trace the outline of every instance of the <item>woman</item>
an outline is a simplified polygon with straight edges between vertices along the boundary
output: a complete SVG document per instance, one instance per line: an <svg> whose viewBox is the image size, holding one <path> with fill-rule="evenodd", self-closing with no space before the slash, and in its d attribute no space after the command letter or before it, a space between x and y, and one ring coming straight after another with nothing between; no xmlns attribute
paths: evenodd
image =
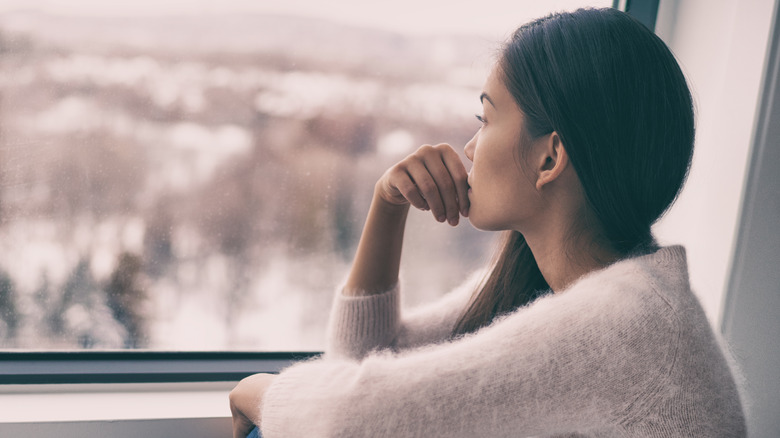
<svg viewBox="0 0 780 438"><path fill-rule="evenodd" d="M694 136L692 100L681 70L663 41L627 15L612 9L583 9L544 17L520 27L505 46L482 90L482 126L464 150L473 165L469 174L450 145L424 146L391 168L379 179L353 266L343 290L337 294L332 312L328 351L322 359L294 365L277 376L257 374L242 381L231 394L235 437L244 436L255 422L266 438L322 436L358 437L649 436L745 436L745 425L736 385L705 316L688 283L685 251L680 247L658 248L649 229L677 197L690 166ZM460 214L481 230L507 230L506 245L477 291L459 290L410 315L400 315L398 275L403 233L409 206L430 211L438 221L458 225Z"/></svg>

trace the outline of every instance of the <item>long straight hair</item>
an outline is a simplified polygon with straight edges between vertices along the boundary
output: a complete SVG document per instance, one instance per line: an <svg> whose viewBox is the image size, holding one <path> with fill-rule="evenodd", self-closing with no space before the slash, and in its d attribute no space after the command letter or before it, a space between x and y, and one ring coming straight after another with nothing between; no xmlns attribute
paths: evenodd
<svg viewBox="0 0 780 438"><path fill-rule="evenodd" d="M557 131L585 193L588 223L578 224L583 227L596 227L603 238L601 243L623 257L655 246L650 227L676 199L687 176L693 151L694 131L693 103L684 75L668 47L642 24L624 13L609 7L553 14L521 26L504 45L498 64L504 83L525 116L525 130L532 139ZM508 231L501 251L494 261L492 268L453 330L453 335L468 333L490 323L496 315L509 312L536 299L542 291L549 289L523 236L518 231Z"/></svg>
<svg viewBox="0 0 780 438"><path fill-rule="evenodd" d="M528 303L540 296L549 288L537 265L532 253L522 234L516 231L508 231L504 233L501 245L503 249L495 256L492 269L481 286L480 293L476 294L472 303L467 312L460 320L454 334L461 334L475 331L493 319L496 315L510 311Z"/></svg>

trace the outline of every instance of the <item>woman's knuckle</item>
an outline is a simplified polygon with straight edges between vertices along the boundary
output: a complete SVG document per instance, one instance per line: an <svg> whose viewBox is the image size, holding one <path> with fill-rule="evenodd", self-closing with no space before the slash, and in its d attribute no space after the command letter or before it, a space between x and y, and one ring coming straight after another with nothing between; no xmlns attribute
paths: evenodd
<svg viewBox="0 0 780 438"><path fill-rule="evenodd" d="M418 185L418 189L425 194L429 194L433 192L435 188L434 184L426 180L419 182Z"/></svg>
<svg viewBox="0 0 780 438"><path fill-rule="evenodd" d="M403 159L395 165L395 167L400 168L405 168L407 167L413 162L417 159L415 155L416 154L411 154Z"/></svg>
<svg viewBox="0 0 780 438"><path fill-rule="evenodd" d="M406 175L406 167L404 166L393 166L395 167L391 168L388 175L391 180L395 181L402 180Z"/></svg>
<svg viewBox="0 0 780 438"><path fill-rule="evenodd" d="M435 150L433 146L427 144L422 146L416 151L416 155L420 156L421 157L426 157L431 155Z"/></svg>
<svg viewBox="0 0 780 438"><path fill-rule="evenodd" d="M405 198L409 198L414 192L415 191L413 185L409 184L399 184L399 186L397 187L399 191Z"/></svg>

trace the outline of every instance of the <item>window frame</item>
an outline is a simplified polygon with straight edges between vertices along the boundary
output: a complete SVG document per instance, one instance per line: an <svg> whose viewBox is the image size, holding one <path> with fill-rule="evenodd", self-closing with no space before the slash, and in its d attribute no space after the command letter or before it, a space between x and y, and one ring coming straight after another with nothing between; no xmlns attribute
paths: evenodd
<svg viewBox="0 0 780 438"><path fill-rule="evenodd" d="M262 372L275 373L294 362L318 356L320 352L288 352L206 351L202 352L184 351L179 352L138 350L114 351L52 351L4 352L0 353L1 366L0 385L123 383L211 382L226 381L238 381L249 375Z"/></svg>
<svg viewBox="0 0 780 438"><path fill-rule="evenodd" d="M652 31L655 32L655 26L658 13L659 3L660 0L613 0L613 5L612 7L628 13L642 23Z"/></svg>

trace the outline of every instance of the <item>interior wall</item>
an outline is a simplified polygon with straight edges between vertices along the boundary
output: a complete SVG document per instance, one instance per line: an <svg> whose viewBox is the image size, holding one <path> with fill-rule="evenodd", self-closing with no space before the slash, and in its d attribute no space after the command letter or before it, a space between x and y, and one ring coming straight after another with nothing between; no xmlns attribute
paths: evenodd
<svg viewBox="0 0 780 438"><path fill-rule="evenodd" d="M780 130L780 4L774 14L774 28L767 72L764 78L762 98L750 160L750 168L745 190L733 265L723 313L723 332L738 360L745 378L748 400L748 417L751 436L762 437L780 437L780 319L777 314L780 309L780 231Z"/></svg>
<svg viewBox="0 0 780 438"><path fill-rule="evenodd" d="M693 164L687 184L674 207L654 228L661 244L682 243L688 252L691 283L714 326L719 326L721 309L731 260L740 203L754 125L773 8L775 0L712 1L708 0L660 0L656 32L671 48L680 62L693 92L697 111L697 136Z"/></svg>
<svg viewBox="0 0 780 438"><path fill-rule="evenodd" d="M780 7L780 0L754 0L711 2L703 0L661 0L657 30L679 57L692 84L698 104L697 150L689 183L676 208L657 229L663 238L684 243L689 248L691 280L716 327L722 331L736 360L748 421L749 437L780 437L780 319L777 314L780 309L780 181Z"/></svg>

